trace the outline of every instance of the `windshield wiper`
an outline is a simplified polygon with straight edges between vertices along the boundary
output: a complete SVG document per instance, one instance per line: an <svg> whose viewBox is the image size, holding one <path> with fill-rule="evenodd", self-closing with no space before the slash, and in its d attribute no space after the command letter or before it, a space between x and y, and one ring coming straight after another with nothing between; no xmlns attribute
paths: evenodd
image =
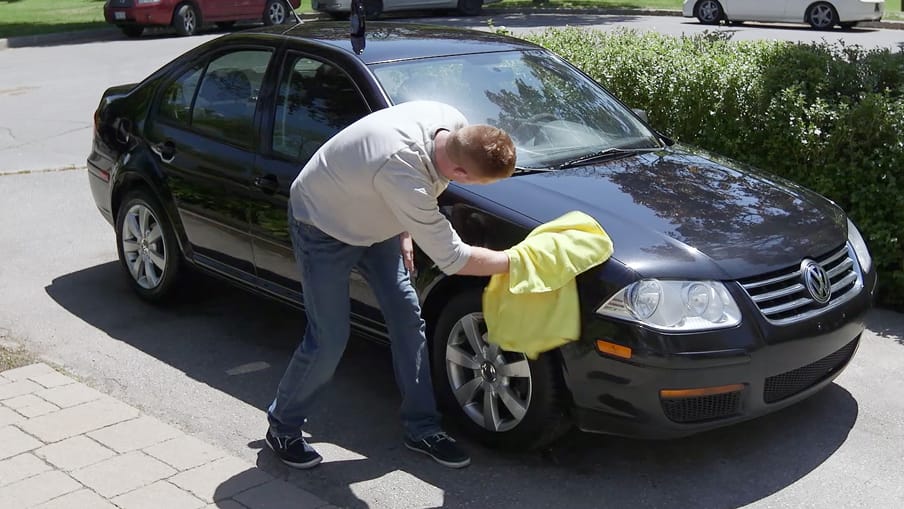
<svg viewBox="0 0 904 509"><path fill-rule="evenodd" d="M558 167L554 168L534 167L516 167L514 173L515 174L524 174L539 173L555 171L559 169Z"/></svg>
<svg viewBox="0 0 904 509"><path fill-rule="evenodd" d="M662 150L663 147L626 148L611 147L606 149L579 157L575 159L567 161L558 166L558 169L566 169L591 163L606 160L616 156L632 154L648 153Z"/></svg>

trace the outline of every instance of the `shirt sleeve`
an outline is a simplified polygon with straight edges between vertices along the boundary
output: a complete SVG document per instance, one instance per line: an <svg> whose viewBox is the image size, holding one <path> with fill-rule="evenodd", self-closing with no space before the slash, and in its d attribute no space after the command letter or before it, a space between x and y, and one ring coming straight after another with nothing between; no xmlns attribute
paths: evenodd
<svg viewBox="0 0 904 509"><path fill-rule="evenodd" d="M461 270L467 262L470 254L470 246L463 242L448 220L440 211L436 198L432 195L430 182L412 165L396 153L375 176L374 187L384 200L387 206L420 247L437 265L446 274L454 274Z"/></svg>

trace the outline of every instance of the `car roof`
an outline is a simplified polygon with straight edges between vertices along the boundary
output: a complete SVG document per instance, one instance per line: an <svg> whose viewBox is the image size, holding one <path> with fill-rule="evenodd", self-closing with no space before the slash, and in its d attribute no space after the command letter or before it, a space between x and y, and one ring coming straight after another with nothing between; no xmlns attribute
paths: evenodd
<svg viewBox="0 0 904 509"><path fill-rule="evenodd" d="M242 33L261 33L296 39L300 39L331 46L355 56L365 64L441 56L532 49L538 48L534 44L521 40L488 32L434 25L382 22L367 22L367 32L365 38L365 49L359 54L354 51L350 36L348 22L334 22L315 21L299 23L287 29L285 25L257 28Z"/></svg>

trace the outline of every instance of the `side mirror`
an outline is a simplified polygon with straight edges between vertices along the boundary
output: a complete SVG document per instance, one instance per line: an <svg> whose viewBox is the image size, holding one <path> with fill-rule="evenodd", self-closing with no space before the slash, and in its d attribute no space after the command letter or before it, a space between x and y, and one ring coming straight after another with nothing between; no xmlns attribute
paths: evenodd
<svg viewBox="0 0 904 509"><path fill-rule="evenodd" d="M640 118L645 122L649 123L647 112L643 109L633 108L632 111Z"/></svg>

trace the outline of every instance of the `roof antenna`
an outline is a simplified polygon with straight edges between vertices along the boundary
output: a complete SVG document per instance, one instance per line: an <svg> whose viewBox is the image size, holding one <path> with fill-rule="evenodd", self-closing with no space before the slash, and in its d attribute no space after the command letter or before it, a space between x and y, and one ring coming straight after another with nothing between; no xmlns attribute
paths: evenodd
<svg viewBox="0 0 904 509"><path fill-rule="evenodd" d="M365 22L366 18L363 0L352 0L351 2L349 19L350 23L350 39L354 53L359 54L363 53L365 46Z"/></svg>
<svg viewBox="0 0 904 509"><path fill-rule="evenodd" d="M365 33L365 21L366 17L365 13L363 0L352 0L351 3L349 20L350 22L350 35L357 37L363 37Z"/></svg>

